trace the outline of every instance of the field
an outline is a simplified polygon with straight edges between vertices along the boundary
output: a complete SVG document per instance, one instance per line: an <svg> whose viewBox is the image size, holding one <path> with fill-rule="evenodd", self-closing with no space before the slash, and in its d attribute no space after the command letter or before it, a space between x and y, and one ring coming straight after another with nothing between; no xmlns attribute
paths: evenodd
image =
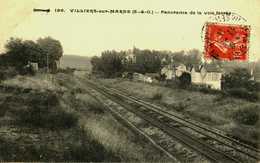
<svg viewBox="0 0 260 163"><path fill-rule="evenodd" d="M163 105L175 112L179 112L183 115L210 125L226 132L232 136L253 145L258 146L259 140L258 140L260 133L260 124L259 120L260 102L251 102L244 100L221 95L219 94L209 94L201 92L182 89L176 88L171 88L163 86L147 84L139 82L135 82L127 80L119 79L103 79L98 81L103 83L120 89L125 90L130 93L139 97L158 104Z"/></svg>
<svg viewBox="0 0 260 163"><path fill-rule="evenodd" d="M12 78L2 81L0 85L0 158L1 161L117 161L148 161L148 162L169 161L169 158L153 147L153 145L142 137L137 135L119 120L114 118L104 105L88 94L88 87L84 81L76 77L88 78L83 74L83 70L72 74L72 72L52 74L43 74L39 73L34 76L22 76L18 75ZM156 104L166 106L170 111L177 112L182 115L210 125L226 132L230 135L255 146L259 146L260 123L258 119L260 102L253 102L212 93L206 93L155 84L147 84L118 78L116 79L92 79L103 84L109 85L128 92L136 96Z"/></svg>
<svg viewBox="0 0 260 163"><path fill-rule="evenodd" d="M35 76L17 76L11 79L6 80L1 83L0 96L0 103L1 107L0 114L0 119L1 123L0 130L0 161L99 161L158 161L166 161L169 159L164 156L148 142L143 140L143 138L138 136L126 127L120 123L108 112L104 106L99 103L85 92L86 88L83 83L81 83L74 78L72 74L57 73L52 75L38 74Z"/></svg>

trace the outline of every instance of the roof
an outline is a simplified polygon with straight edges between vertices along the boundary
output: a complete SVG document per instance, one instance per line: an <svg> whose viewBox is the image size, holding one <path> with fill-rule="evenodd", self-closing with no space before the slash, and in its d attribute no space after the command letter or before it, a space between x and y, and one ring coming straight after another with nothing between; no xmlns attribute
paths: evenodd
<svg viewBox="0 0 260 163"><path fill-rule="evenodd" d="M192 66L193 68L196 72L199 72L203 69L201 68L205 68L207 72L222 72L221 68L215 65L211 64L207 64L203 65L198 65Z"/></svg>
<svg viewBox="0 0 260 163"><path fill-rule="evenodd" d="M217 65L211 64L205 64L207 65L203 65L203 66L207 71L208 72L222 72L221 68Z"/></svg>
<svg viewBox="0 0 260 163"><path fill-rule="evenodd" d="M200 72L202 67L200 66L202 65L195 65L194 67L193 65L191 71L193 68L196 72Z"/></svg>
<svg viewBox="0 0 260 163"><path fill-rule="evenodd" d="M183 66L187 67L182 63L177 63L179 62L175 63L174 62L174 66L178 67L179 66Z"/></svg>
<svg viewBox="0 0 260 163"><path fill-rule="evenodd" d="M163 68L166 69L171 69L171 70L175 68L174 65L169 64L164 66L163 66L162 70Z"/></svg>

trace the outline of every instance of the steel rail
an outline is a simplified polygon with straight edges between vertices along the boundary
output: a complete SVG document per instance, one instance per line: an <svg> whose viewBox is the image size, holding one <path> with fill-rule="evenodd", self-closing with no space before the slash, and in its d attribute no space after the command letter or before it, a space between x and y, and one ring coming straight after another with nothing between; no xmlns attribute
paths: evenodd
<svg viewBox="0 0 260 163"><path fill-rule="evenodd" d="M159 128L165 132L169 135L181 142L190 148L200 153L212 161L217 162L241 162L225 153L214 148L208 144L196 138L192 135L178 128L174 128L171 126L162 122L158 121L158 119L153 118L150 116L144 114L137 110L129 109L130 108L126 106L130 104L125 105L125 102L120 101L120 99L116 96L103 87L102 89L94 84L90 82L87 83L92 86L91 87L105 96L110 99L117 102L118 103L123 106L127 109L140 117L141 117L153 125ZM124 98L126 97L122 96L120 96Z"/></svg>
<svg viewBox="0 0 260 163"><path fill-rule="evenodd" d="M213 129L209 129L208 127L202 127L206 125L196 122L196 123L189 120L183 118L175 114L168 112L164 110L160 107L155 105L139 99L130 95L125 95L125 93L121 91L114 88L108 88L103 86L104 89L108 89L119 92L118 94L125 97L132 101L144 106L145 107L152 107L153 110L158 112L162 112L162 113L167 115L172 116L180 120L185 122L184 126L185 126L203 135L211 138L217 141L222 144L227 146L235 150L252 158L256 160L260 160L260 150L246 144L242 143L235 139L222 134L217 131L213 131ZM228 144L203 132L202 132L198 130L204 130L212 134L214 134L230 142L230 144ZM252 154L243 150L242 150L235 146L234 145L234 144L242 147L245 148L247 149L245 150L250 150L255 153L253 154ZM196 127L193 127L188 124L190 124ZM229 145L232 144L233 144L233 145Z"/></svg>

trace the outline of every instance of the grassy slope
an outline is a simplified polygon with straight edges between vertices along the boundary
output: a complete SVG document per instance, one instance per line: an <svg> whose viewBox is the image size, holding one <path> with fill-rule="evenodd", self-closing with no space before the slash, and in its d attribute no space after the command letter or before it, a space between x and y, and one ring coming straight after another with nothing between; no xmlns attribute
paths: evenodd
<svg viewBox="0 0 260 163"><path fill-rule="evenodd" d="M1 87L0 94L0 108L1 112L0 119L0 161L121 161L115 154L109 151L105 150L104 146L94 139L94 137L80 127L73 117L77 117L76 112L67 109L62 102L62 94L57 92L57 87L51 86L52 82L48 83L48 85L40 85L42 78L39 76L34 78L28 77L20 77L6 81L5 88ZM53 88L52 90L47 92L47 88ZM17 87L18 84L21 87Z"/></svg>
<svg viewBox="0 0 260 163"><path fill-rule="evenodd" d="M98 142L104 145L106 149L116 152L116 155L120 157L124 161L167 161L167 159L163 156L148 143L141 138L143 137L138 137L132 132L127 128L122 125L116 120L112 116L111 114L107 112L105 108L97 103L93 98L88 95L84 94L78 94L74 101L81 109L79 110L83 118L81 119L81 123L87 130L91 132ZM90 106L88 111L84 106Z"/></svg>
<svg viewBox="0 0 260 163"><path fill-rule="evenodd" d="M75 110L81 115L80 124L88 131L92 134L94 138L104 146L108 151L112 151L114 153L119 157L121 161L159 161L170 161L164 156L149 143L141 137L137 136L133 132L123 125L118 121L108 112L106 110L103 105L99 103L85 92L87 88L84 82L77 79L69 75L59 74L54 77L58 84L62 84L66 88L70 88L72 95L65 94L64 101L68 101L71 103L70 106L74 106L74 110Z"/></svg>
<svg viewBox="0 0 260 163"><path fill-rule="evenodd" d="M152 102L163 104L175 111L178 111L193 118L225 131L232 135L244 140L255 144L259 143L258 138L260 135L260 124L259 120L255 125L246 125L240 124L234 121L232 117L235 112L241 108L255 106L259 109L260 103L254 103L239 99L228 97L221 97L218 95L206 94L201 92L197 92L189 91L181 89L173 88L169 88L161 86L153 85L137 82L132 82L119 79L106 79L101 82L120 88L125 89L134 94L140 97L145 98L149 100L153 99L157 94L161 94L163 96L159 100L155 100Z"/></svg>
<svg viewBox="0 0 260 163"><path fill-rule="evenodd" d="M13 88L19 87L33 89L28 91L19 90L9 91L0 90L0 143L0 160L9 161L166 161L168 160L149 144L138 137L131 131L119 123L112 117L110 113L106 112L104 107L84 92L79 91L81 85L72 75L61 74L51 75L47 76L43 74L39 74L33 77L19 76L12 79L6 80L3 84ZM51 112L59 108L68 113L79 116L79 121L78 125L65 129L51 129L47 127L42 127L30 125L31 123L24 125L19 125L18 121L21 111L25 111L39 106L43 109L47 109ZM42 93L44 97L48 89L50 94L55 94L58 98L58 105L52 106L48 109L45 105L40 104L42 100L39 100L37 94ZM35 106L31 107L31 101L36 98ZM46 116L39 116L44 120ZM56 124L49 124L53 127Z"/></svg>

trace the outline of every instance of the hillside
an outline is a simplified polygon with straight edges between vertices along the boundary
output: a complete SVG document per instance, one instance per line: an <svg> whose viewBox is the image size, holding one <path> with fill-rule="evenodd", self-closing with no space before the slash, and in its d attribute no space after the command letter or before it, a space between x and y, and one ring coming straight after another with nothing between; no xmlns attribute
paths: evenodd
<svg viewBox="0 0 260 163"><path fill-rule="evenodd" d="M91 70L91 68L90 57L79 56L75 55L63 55L60 61L61 67L61 68L65 68L67 67L81 69L87 70Z"/></svg>
<svg viewBox="0 0 260 163"><path fill-rule="evenodd" d="M18 161L27 162L31 161L52 162L67 162L127 162L131 161L140 162L169 162L169 158L162 153L141 136L137 135L116 119L112 115L105 107L91 96L87 93L88 88L83 79L71 74L58 73L56 74L46 74L40 73L34 76L17 76L11 79L4 80L0 85L0 161Z"/></svg>

